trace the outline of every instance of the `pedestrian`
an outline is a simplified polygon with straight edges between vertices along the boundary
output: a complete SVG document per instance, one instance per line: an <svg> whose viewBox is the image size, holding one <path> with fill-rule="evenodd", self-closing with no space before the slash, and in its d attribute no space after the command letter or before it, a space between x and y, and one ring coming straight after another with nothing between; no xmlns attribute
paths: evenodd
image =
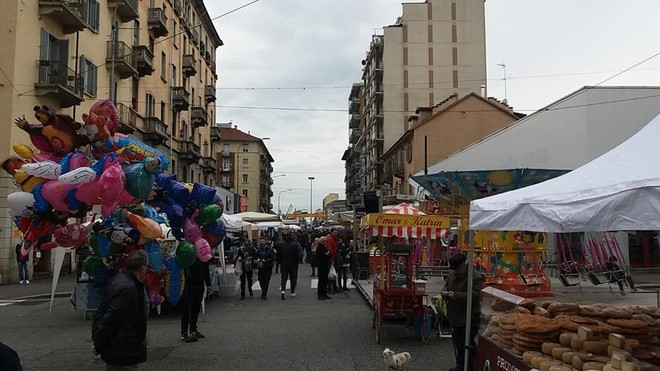
<svg viewBox="0 0 660 371"><path fill-rule="evenodd" d="M23 255L21 252L22 245L20 243L15 246L15 250L17 262L19 278L20 281L19 284L30 284L29 277L28 263L29 259L29 254Z"/></svg>
<svg viewBox="0 0 660 371"><path fill-rule="evenodd" d="M318 277L317 294L318 300L327 300L332 298L328 294L327 290L328 282L328 275L330 268L330 254L325 244L326 244L327 237L322 237L318 239L318 244L316 250L316 263L318 271Z"/></svg>
<svg viewBox="0 0 660 371"><path fill-rule="evenodd" d="M278 274L280 267L281 262L279 253L278 253L281 248L281 246L283 242L281 236L278 235L276 238L274 245L273 243L273 247L275 254L276 258L274 264L275 262L275 274Z"/></svg>
<svg viewBox="0 0 660 371"><path fill-rule="evenodd" d="M638 291L632 278L632 276L622 269L618 264L618 260L616 256L612 255L605 264L605 267L607 271L609 281L612 283L616 282L620 289L621 295L626 295L624 288L623 281L625 280L628 284L630 288L634 293Z"/></svg>
<svg viewBox="0 0 660 371"><path fill-rule="evenodd" d="M199 314L204 296L205 286L211 286L210 274L208 264L203 262L196 258L192 265L185 269L185 279L184 290L180 301L182 306L181 325L181 341L186 343L195 342L199 339L205 338L205 336L199 332L197 327Z"/></svg>
<svg viewBox="0 0 660 371"><path fill-rule="evenodd" d="M465 335L467 322L469 319L471 325L470 338L470 358L469 370L473 369L472 361L475 355L476 347L475 339L479 331L481 312L481 291L483 284L482 276L475 269L474 274L472 287L468 289L468 269L473 269L472 266L467 264L467 259L465 255L461 253L457 253L449 259L449 266L452 271L449 275L441 295L447 302L447 318L451 327L452 333L452 339L454 343L456 360L456 367L450 369L450 371L460 371L464 370L465 354ZM473 296L471 317L468 319L466 314L468 293Z"/></svg>
<svg viewBox="0 0 660 371"><path fill-rule="evenodd" d="M101 304L95 315L92 326L93 354L100 354L101 358L106 364L106 370L124 370L137 369L139 363L147 362L147 343L146 338L149 307L146 290L140 279L148 269L148 260L147 253L142 249L128 254L124 268L112 277L107 284Z"/></svg>
<svg viewBox="0 0 660 371"><path fill-rule="evenodd" d="M338 228L332 228L329 234L326 239L326 246L329 252L330 256L330 264L335 267L335 271L339 271L340 258L338 252ZM333 279L328 279L328 292L331 294L335 294L339 292L337 281L338 276Z"/></svg>
<svg viewBox="0 0 660 371"><path fill-rule="evenodd" d="M238 252L238 258L242 265L242 272L239 278L240 280L240 287L241 291L240 300L245 300L245 288L247 283L249 294L252 298L253 294L252 286L253 284L253 278L254 260L256 256L256 252L250 243L246 243Z"/></svg>
<svg viewBox="0 0 660 371"><path fill-rule="evenodd" d="M292 233L286 233L284 236L284 242L279 245L278 256L281 263L281 299L286 300L286 285L288 279L290 282L291 297L296 297L295 289L296 289L299 264L302 253L302 247L297 241Z"/></svg>
<svg viewBox="0 0 660 371"><path fill-rule="evenodd" d="M352 249L345 237L340 239L339 248L339 254L338 254L340 262L337 268L337 272L338 276L337 280L341 288L345 291L351 291L347 286L348 275L350 268L351 259L352 253Z"/></svg>
<svg viewBox="0 0 660 371"><path fill-rule="evenodd" d="M16 351L0 341L0 370L7 371L22 371L23 369L21 364L20 359Z"/></svg>
<svg viewBox="0 0 660 371"><path fill-rule="evenodd" d="M314 238L313 242L311 243L305 259L308 264L310 264L312 273L310 277L314 277L316 276L315 272L316 264L316 251L318 244L318 238Z"/></svg>
<svg viewBox="0 0 660 371"><path fill-rule="evenodd" d="M301 231L297 231L297 238L298 242L301 246L304 252L305 257L301 253L300 260L300 264L301 264L307 259L303 260L309 252L310 243L309 236L305 233Z"/></svg>
<svg viewBox="0 0 660 371"><path fill-rule="evenodd" d="M275 252L272 246L268 243L266 239L262 237L260 240L260 246L257 252L258 258L258 279L262 291L261 300L267 300L267 294L272 273L273 266L275 259Z"/></svg>

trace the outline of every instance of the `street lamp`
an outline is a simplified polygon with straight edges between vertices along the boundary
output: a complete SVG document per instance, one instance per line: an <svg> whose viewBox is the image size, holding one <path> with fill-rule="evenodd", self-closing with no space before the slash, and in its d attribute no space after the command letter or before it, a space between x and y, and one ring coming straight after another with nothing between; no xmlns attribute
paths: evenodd
<svg viewBox="0 0 660 371"><path fill-rule="evenodd" d="M313 213L312 202L312 183L315 178L316 177L308 177L308 178L310 181L310 208L309 210L310 214Z"/></svg>
<svg viewBox="0 0 660 371"><path fill-rule="evenodd" d="M294 189L285 189L287 190L283 190L279 192L278 193L278 216L282 217L281 216L281 212L280 199L281 194L285 192L291 191Z"/></svg>

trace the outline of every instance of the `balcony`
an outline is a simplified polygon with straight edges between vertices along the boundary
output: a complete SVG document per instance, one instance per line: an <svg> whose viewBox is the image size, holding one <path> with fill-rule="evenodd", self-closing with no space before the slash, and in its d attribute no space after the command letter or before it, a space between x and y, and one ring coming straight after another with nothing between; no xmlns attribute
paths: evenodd
<svg viewBox="0 0 660 371"><path fill-rule="evenodd" d="M358 113L360 106L360 99L356 97L355 97L349 100L348 110L349 108L349 113L356 114L354 113Z"/></svg>
<svg viewBox="0 0 660 371"><path fill-rule="evenodd" d="M209 64L211 63L211 55L209 51L206 51L204 54L204 58L208 65Z"/></svg>
<svg viewBox="0 0 660 371"><path fill-rule="evenodd" d="M116 41L114 44L114 51L113 48L112 41L107 41L107 50L108 52L106 60L106 64L107 68L112 69L114 66L115 73L120 79L124 79L136 76L138 72L133 62L134 58L133 50L123 41Z"/></svg>
<svg viewBox="0 0 660 371"><path fill-rule="evenodd" d="M232 172L232 164L231 160L225 158L225 159L222 160L221 165L219 171L223 173L228 173Z"/></svg>
<svg viewBox="0 0 660 371"><path fill-rule="evenodd" d="M215 158L211 157L203 157L202 161L202 165L204 169L204 172L208 174L215 174L217 170L217 164Z"/></svg>
<svg viewBox="0 0 660 371"><path fill-rule="evenodd" d="M82 92L83 82L81 75L76 75L74 70L68 68L67 64L56 60L39 60L39 74L37 83L35 85L35 95L40 96L51 96L58 100L61 107L66 108L80 104L83 100Z"/></svg>
<svg viewBox="0 0 660 371"><path fill-rule="evenodd" d="M173 0L173 9L176 15L181 16L183 12L183 7L182 0Z"/></svg>
<svg viewBox="0 0 660 371"><path fill-rule="evenodd" d="M138 5L138 0L108 0L108 7L112 9L112 12L116 12L117 16L122 23L129 22L135 20L139 18Z"/></svg>
<svg viewBox="0 0 660 371"><path fill-rule="evenodd" d="M190 33L191 38L190 38L192 43L196 46L199 47L199 30L198 32L197 28L192 28Z"/></svg>
<svg viewBox="0 0 660 371"><path fill-rule="evenodd" d="M216 102L216 91L215 86L211 85L206 85L204 91L204 95L206 103Z"/></svg>
<svg viewBox="0 0 660 371"><path fill-rule="evenodd" d="M361 134L359 129L350 129L349 134L349 143L354 144L359 140Z"/></svg>
<svg viewBox="0 0 660 371"><path fill-rule="evenodd" d="M84 30L87 26L84 16L87 12L87 3L82 0L39 0L39 14L43 16L47 16L55 21L62 26L64 34L69 34Z"/></svg>
<svg viewBox="0 0 660 371"><path fill-rule="evenodd" d="M154 56L148 46L138 45L134 47L134 57L135 67L138 73L139 77L150 75L154 72L153 60Z"/></svg>
<svg viewBox="0 0 660 371"><path fill-rule="evenodd" d="M198 163L201 157L200 152L200 146L191 141L181 141L179 148L179 160L189 163L189 164Z"/></svg>
<svg viewBox="0 0 660 371"><path fill-rule="evenodd" d="M197 106L193 106L192 108L190 121L192 126L195 127L203 127L208 125L208 115L206 111L203 107Z"/></svg>
<svg viewBox="0 0 660 371"><path fill-rule="evenodd" d="M123 134L133 134L136 128L137 115L130 107L122 103L117 103L117 107L119 116L119 125L117 131Z"/></svg>
<svg viewBox="0 0 660 371"><path fill-rule="evenodd" d="M167 20L167 16L162 8L149 8L148 13L148 28L152 33L155 38L163 37L168 35Z"/></svg>
<svg viewBox="0 0 660 371"><path fill-rule="evenodd" d="M211 61L210 64L211 71L215 74L216 72L216 65L215 61Z"/></svg>
<svg viewBox="0 0 660 371"><path fill-rule="evenodd" d="M189 98L190 94L185 87L172 87L172 102L174 110L178 112L183 111L188 111L190 104L190 100Z"/></svg>
<svg viewBox="0 0 660 371"><path fill-rule="evenodd" d="M144 140L154 145L165 144L167 140L167 126L162 122L160 118L156 117L146 117L144 125L144 132L143 136Z"/></svg>
<svg viewBox="0 0 660 371"><path fill-rule="evenodd" d="M350 116L349 124L349 128L353 129L354 128L359 128L360 120L360 115L357 113L352 113Z"/></svg>
<svg viewBox="0 0 660 371"><path fill-rule="evenodd" d="M189 77L196 75L197 71L196 70L196 61L193 55L191 54L187 54L183 56L183 60L182 69L183 74L186 78Z"/></svg>
<svg viewBox="0 0 660 371"><path fill-rule="evenodd" d="M216 141L220 140L220 128L216 126L212 126L210 130L210 137L211 141Z"/></svg>

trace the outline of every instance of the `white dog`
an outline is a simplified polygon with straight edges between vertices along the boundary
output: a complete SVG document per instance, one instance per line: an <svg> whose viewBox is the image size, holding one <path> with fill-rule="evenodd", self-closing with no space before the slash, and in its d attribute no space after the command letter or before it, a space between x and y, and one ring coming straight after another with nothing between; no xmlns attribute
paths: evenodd
<svg viewBox="0 0 660 371"><path fill-rule="evenodd" d="M385 365L390 369L397 370L405 370L406 364L410 361L411 357L410 353L406 352L403 352L396 354L387 347L383 352L383 356Z"/></svg>

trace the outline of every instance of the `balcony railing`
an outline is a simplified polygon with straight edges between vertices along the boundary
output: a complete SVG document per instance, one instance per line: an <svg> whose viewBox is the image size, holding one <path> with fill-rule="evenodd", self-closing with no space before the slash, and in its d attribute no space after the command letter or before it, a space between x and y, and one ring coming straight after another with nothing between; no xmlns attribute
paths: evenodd
<svg viewBox="0 0 660 371"><path fill-rule="evenodd" d="M134 54L130 47L124 41L114 41L114 51L113 48L113 41L107 41L107 50L108 52L106 60L106 66L110 69L114 67L116 76L122 79L128 78L136 76L138 72L134 63Z"/></svg>
<svg viewBox="0 0 660 371"><path fill-rule="evenodd" d="M182 63L183 75L186 77L190 77L196 75L197 71L196 70L196 61L193 55L191 54L187 54L183 56L183 65Z"/></svg>
<svg viewBox="0 0 660 371"><path fill-rule="evenodd" d="M349 124L349 128L353 129L354 128L358 128L360 123L360 115L357 113L352 113L350 116Z"/></svg>
<svg viewBox="0 0 660 371"><path fill-rule="evenodd" d="M216 72L216 63L215 61L211 61L210 64L211 71L215 74Z"/></svg>
<svg viewBox="0 0 660 371"><path fill-rule="evenodd" d="M145 140L151 143L156 145L165 143L167 139L167 126L163 123L161 119L157 117L146 117L144 125L144 132L143 136Z"/></svg>
<svg viewBox="0 0 660 371"><path fill-rule="evenodd" d="M189 98L190 94L185 87L172 87L172 101L174 108L177 112L184 111L189 110L190 102Z"/></svg>
<svg viewBox="0 0 660 371"><path fill-rule="evenodd" d="M216 100L216 91L215 86L211 85L206 85L205 88L204 92L205 96L205 101L208 103L215 102Z"/></svg>
<svg viewBox="0 0 660 371"><path fill-rule="evenodd" d="M84 17L87 13L87 3L82 0L39 0L39 14L43 16L48 16L62 26L64 34L69 34L84 30L88 26Z"/></svg>
<svg viewBox="0 0 660 371"><path fill-rule="evenodd" d="M203 107L199 106L194 106L192 107L191 116L191 125L194 127L203 127L207 125L208 125L208 115L206 111Z"/></svg>
<svg viewBox="0 0 660 371"><path fill-rule="evenodd" d="M357 97L353 97L355 98L350 99L348 105L349 109L349 113L355 114L356 113L359 111L360 103L360 99Z"/></svg>
<svg viewBox="0 0 660 371"><path fill-rule="evenodd" d="M139 18L138 5L138 0L108 0L108 7L112 9L113 12L115 12L120 21L124 23L129 22L135 20Z"/></svg>
<svg viewBox="0 0 660 371"><path fill-rule="evenodd" d="M35 85L35 95L40 96L52 96L59 101L61 107L65 108L80 104L83 100L82 94L83 90L83 80L80 75L76 75L74 70L68 68L67 64L56 60L40 60L38 63L39 73L38 80Z"/></svg>
<svg viewBox="0 0 660 371"><path fill-rule="evenodd" d="M138 45L134 47L134 60L136 65L136 69L140 77L151 75L154 71L153 60L154 56L148 46Z"/></svg>
<svg viewBox="0 0 660 371"><path fill-rule="evenodd" d="M349 136L349 143L355 144L359 139L361 134L359 129L350 129Z"/></svg>
<svg viewBox="0 0 660 371"><path fill-rule="evenodd" d="M217 164L215 158L211 157L203 157L202 161L202 165L204 168L204 172L207 173L216 173L217 169Z"/></svg>
<svg viewBox="0 0 660 371"><path fill-rule="evenodd" d="M212 126L210 130L210 137L211 141L218 141L220 138L220 128L216 127L218 126Z"/></svg>
<svg viewBox="0 0 660 371"><path fill-rule="evenodd" d="M179 157L181 161L185 161L189 163L197 163L201 157L200 152L200 146L195 143L191 141L181 141L179 148Z"/></svg>
<svg viewBox="0 0 660 371"><path fill-rule="evenodd" d="M119 115L119 123L118 132L125 134L132 134L136 130L137 114L128 106L122 103L117 103L117 107Z"/></svg>
<svg viewBox="0 0 660 371"><path fill-rule="evenodd" d="M151 31L155 38L166 36L168 35L167 20L167 16L162 8L149 8L148 17L148 27L150 31Z"/></svg>

